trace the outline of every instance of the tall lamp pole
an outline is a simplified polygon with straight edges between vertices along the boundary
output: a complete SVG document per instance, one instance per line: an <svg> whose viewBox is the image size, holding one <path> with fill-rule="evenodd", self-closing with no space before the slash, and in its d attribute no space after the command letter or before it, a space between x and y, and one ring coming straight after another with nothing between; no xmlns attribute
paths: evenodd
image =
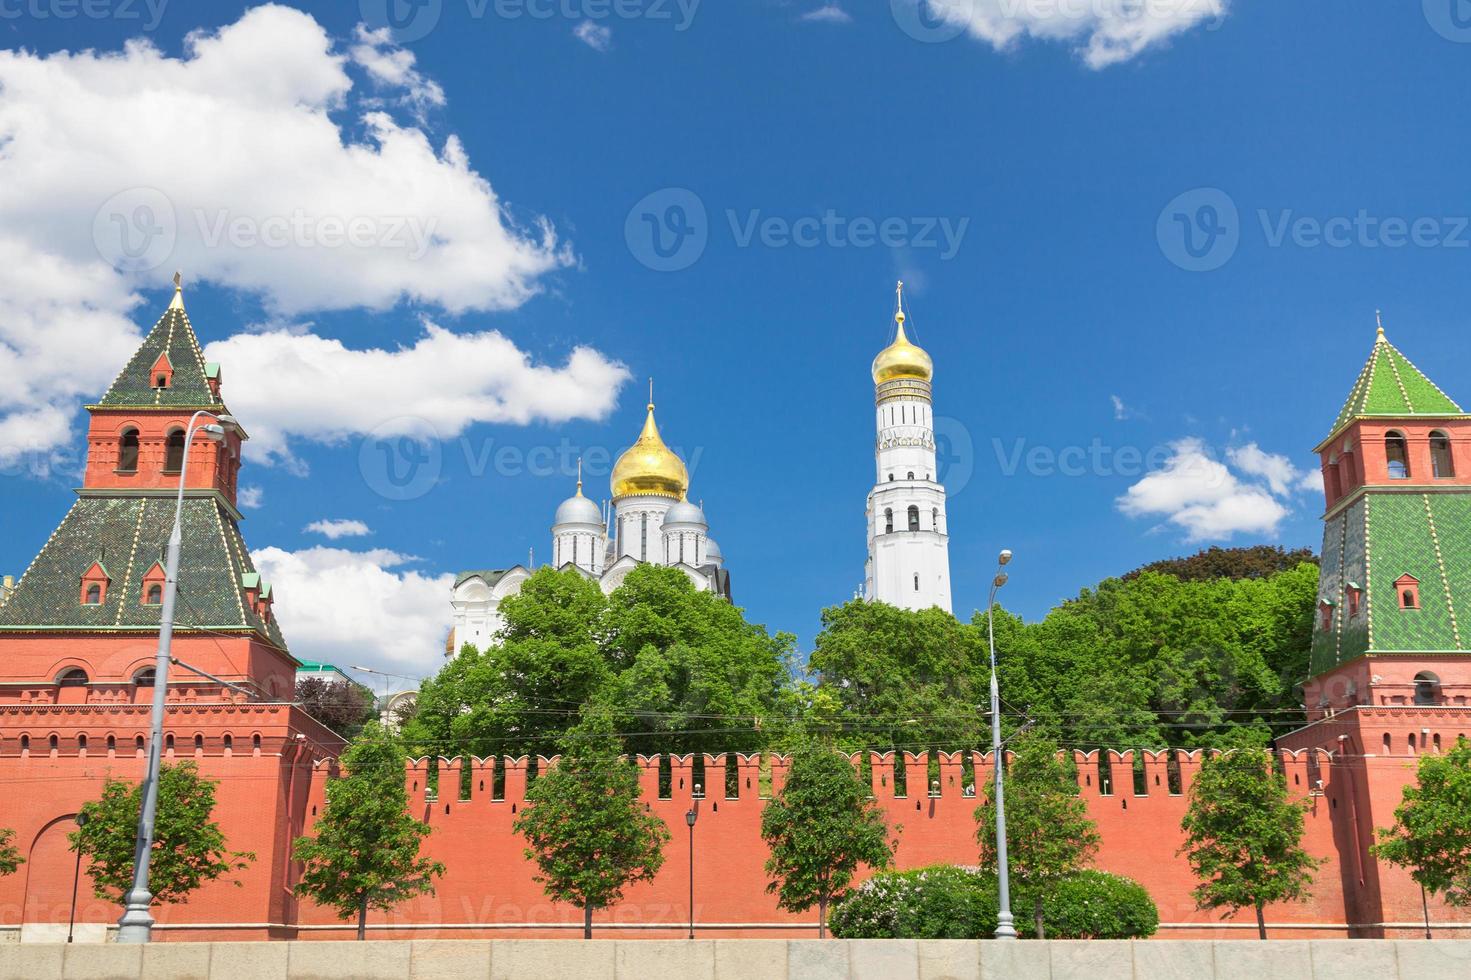
<svg viewBox="0 0 1471 980"><path fill-rule="evenodd" d="M74 872L74 883L71 901L67 942L72 944L75 923L82 852L81 842L79 838L76 849L77 853ZM84 828L88 821L88 815L84 812L79 812L75 819L78 829Z"/></svg>
<svg viewBox="0 0 1471 980"><path fill-rule="evenodd" d="M1008 576L1002 569L1012 558L1011 550L1002 550L998 557L998 569L991 586L987 607L988 638L990 659L990 695L994 780L994 795L996 808L999 899L998 925L994 933L995 939L1017 939L1011 912L1003 781L1004 765L1002 750L999 692L993 622L993 613L997 591L1007 583Z"/></svg>
<svg viewBox="0 0 1471 980"><path fill-rule="evenodd" d="M181 518L190 449L196 431L202 431L211 439L222 442L227 428L237 426L232 416L198 410L190 419L185 434L174 518L167 548L151 718L151 733L135 847L133 884L125 898L125 910L118 923L117 943L149 943L154 920L150 912L152 897L149 888L149 870L154 837L168 672L170 666L181 536ZM215 421L199 427L198 422L207 416Z"/></svg>
<svg viewBox="0 0 1471 980"><path fill-rule="evenodd" d="M686 822L689 829L689 925L688 938L694 940L695 911L694 898L694 830L698 815L698 803L702 793L702 788L699 784L695 784L693 797L691 805L685 816Z"/></svg>

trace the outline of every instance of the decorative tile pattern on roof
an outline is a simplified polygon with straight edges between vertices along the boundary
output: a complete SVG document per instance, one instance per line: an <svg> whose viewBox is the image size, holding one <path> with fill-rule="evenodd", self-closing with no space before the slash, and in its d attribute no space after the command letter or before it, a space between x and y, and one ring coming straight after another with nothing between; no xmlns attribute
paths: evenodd
<svg viewBox="0 0 1471 980"><path fill-rule="evenodd" d="M1356 416L1373 416L1456 415L1463 414L1459 405L1442 391L1381 335L1332 427L1334 432Z"/></svg>
<svg viewBox="0 0 1471 980"><path fill-rule="evenodd" d="M209 375L196 335L182 306L173 306L166 310L145 338L141 345L98 403L107 406L216 407L220 400L212 393L207 379ZM170 385L157 389L151 368L165 352L172 367Z"/></svg>

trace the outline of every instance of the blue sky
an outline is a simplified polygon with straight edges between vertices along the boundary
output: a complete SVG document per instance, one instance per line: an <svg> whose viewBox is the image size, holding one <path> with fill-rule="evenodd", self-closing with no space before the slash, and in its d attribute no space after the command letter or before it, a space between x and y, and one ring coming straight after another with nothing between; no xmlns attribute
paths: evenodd
<svg viewBox="0 0 1471 980"><path fill-rule="evenodd" d="M181 265L192 322L225 364L225 395L255 437L245 537L277 578L282 619L299 657L365 661L416 676L435 670L449 613L442 575L548 556L550 515L575 482L562 461L589 454L589 490L606 495L607 459L636 436L650 374L666 440L683 451L749 617L812 641L822 607L847 599L863 577L865 495L873 479L870 359L889 339L895 278L904 278L914 336L933 354L950 493L951 562L958 613L980 605L998 548L1017 552L1005 604L1032 618L1101 578L1212 543L1319 544L1313 455L1370 349L1377 307L1392 341L1456 399L1471 399L1465 331L1471 249L1464 94L1471 79L1471 11L1446 0L1312 4L1209 0L1079 1L1059 20L1055 2L947 0L915 21L911 3L559 1L528 15L519 0L433 0L383 33L374 2L298 5L307 18L235 4L97 4L89 17L56 0L1 3L0 189L0 361L17 381L0 397L1 569L19 574L69 506L84 422L77 406L99 393L169 297L168 277ZM163 193L180 225L172 249L125 269L97 217ZM302 238L263 245L265 216L373 216L366 243L332 249ZM402 499L377 476L378 436L430 435L430 473ZM322 520L361 522L335 539L305 528ZM314 357L316 384L277 368ZM209 241L219 215L246 223Z"/></svg>

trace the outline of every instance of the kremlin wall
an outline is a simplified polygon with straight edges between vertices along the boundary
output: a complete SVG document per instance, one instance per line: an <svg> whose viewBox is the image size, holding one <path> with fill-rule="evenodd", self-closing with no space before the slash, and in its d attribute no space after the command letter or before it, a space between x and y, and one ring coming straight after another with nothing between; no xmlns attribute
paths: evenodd
<svg viewBox="0 0 1471 980"><path fill-rule="evenodd" d="M1471 499L1471 421L1381 335L1321 453L1330 495L1306 727L1278 739L1279 761L1290 791L1307 801L1306 847L1324 860L1309 902L1267 907L1272 938L1396 937L1422 935L1422 894L1406 874L1371 857L1374 828L1387 825L1419 758L1471 733L1471 650L1462 645L1455 607L1471 607L1471 524L1458 518ZM91 415L88 476L70 510L0 610L0 828L10 828L26 863L0 881L0 931L8 940L64 937L75 864L65 838L82 803L98 797L104 779L142 776L159 620L157 589L187 419L198 410L225 416L221 366L205 363L178 293ZM289 701L296 665L272 612L272 590L255 569L240 533L235 494L244 419L215 444L201 439L186 473L178 613L163 751L166 761L193 760L218 786L216 816L231 848L255 854L236 881L209 883L184 903L156 908L158 938L169 940L349 939L353 925L291 894L299 872L288 845L313 826L343 742ZM767 892L759 825L763 798L781 786L786 764L781 757L640 758L644 799L673 832L659 876L594 916L595 931L606 938L678 938L688 929L691 840L696 934L709 938L816 936L815 915L788 915ZM368 919L371 939L530 938L579 935L581 912L546 900L510 824L524 802L531 760L438 759L413 762L404 773L413 813L433 827L425 851L448 867L435 892ZM943 488L934 479L929 357L905 339L901 317L896 341L875 364L878 478L869 496L869 598L920 608L950 605ZM1162 938L1252 938L1256 927L1251 912L1227 920L1195 908L1180 828L1198 752L1074 754L1081 793L1103 839L1096 866L1139 880L1159 905ZM855 758L898 841L897 866L977 862L973 788L990 779L990 757L975 753ZM82 938L101 939L120 913L118 905L93 898L84 871L78 913ZM1429 903L1436 938L1471 938L1471 916ZM692 807L699 815L691 836L684 819Z"/></svg>

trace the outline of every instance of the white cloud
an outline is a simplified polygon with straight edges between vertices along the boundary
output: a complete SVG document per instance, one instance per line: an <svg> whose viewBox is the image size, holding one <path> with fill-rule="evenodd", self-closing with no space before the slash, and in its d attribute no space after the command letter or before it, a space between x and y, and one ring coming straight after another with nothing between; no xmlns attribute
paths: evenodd
<svg viewBox="0 0 1471 980"><path fill-rule="evenodd" d="M1240 447L1234 447L1228 450L1227 455L1233 465L1242 472L1265 479L1274 494L1285 495L1302 487L1305 478L1309 475L1295 466L1286 456L1265 452L1254 442Z"/></svg>
<svg viewBox="0 0 1471 980"><path fill-rule="evenodd" d="M1025 38L1072 44L1089 67L1099 69L1131 59L1144 50L1203 23L1217 21L1226 15L1229 0L908 0L926 6L930 14L1003 51Z"/></svg>
<svg viewBox="0 0 1471 980"><path fill-rule="evenodd" d="M534 421L561 422L577 418L605 418L615 406L618 391L631 377L623 365L588 347L576 347L561 366L539 364L498 331L456 334L425 321L425 332L412 346L395 349L351 349L337 340L282 331L239 335L206 346L206 357L221 364L225 397L252 437L246 446L256 459L293 463L289 440L296 437L327 443L370 432L385 436L412 435L452 438L475 422L526 424Z"/></svg>
<svg viewBox="0 0 1471 980"><path fill-rule="evenodd" d="M590 20L584 20L575 27L573 33L581 41L597 51L607 51L611 45L612 29L606 26L598 24Z"/></svg>
<svg viewBox="0 0 1471 980"><path fill-rule="evenodd" d="M258 486L246 485L239 487L237 495L238 505L243 509L260 509L263 505L264 489Z"/></svg>
<svg viewBox="0 0 1471 980"><path fill-rule="evenodd" d="M798 19L803 22L832 23L840 23L845 24L853 22L851 15L837 3L828 3L822 6L804 13Z"/></svg>
<svg viewBox="0 0 1471 980"><path fill-rule="evenodd" d="M449 596L453 576L427 574L411 567L419 559L385 549L356 552L324 546L294 552L268 547L252 553L258 570L272 584L275 611L290 648L298 658L363 665L410 676L432 675L442 661L443 643L449 627Z"/></svg>
<svg viewBox="0 0 1471 980"><path fill-rule="evenodd" d="M303 529L305 533L315 533L320 534L334 541L344 537L354 537L367 536L372 533L371 529L362 521L350 519L322 519L309 524Z"/></svg>
<svg viewBox="0 0 1471 980"><path fill-rule="evenodd" d="M1113 408L1115 419L1121 421L1127 419L1129 415L1128 409L1119 395L1111 395L1110 397Z"/></svg>
<svg viewBox="0 0 1471 980"><path fill-rule="evenodd" d="M1172 454L1161 469L1148 474L1129 488L1116 502L1121 512L1134 517L1157 516L1184 530L1189 541L1224 539L1240 532L1273 536L1290 511L1267 487L1242 480L1223 463L1212 457L1202 441L1191 437L1172 444ZM1258 452L1262 458L1271 455Z"/></svg>
<svg viewBox="0 0 1471 980"><path fill-rule="evenodd" d="M391 29L386 26L374 32L359 24L354 35L356 42L349 51L352 61L366 70L375 82L391 90L402 90L406 101L420 111L432 106L443 106L446 101L443 90L437 83L422 76L414 67L416 59L412 53L395 45L392 40Z"/></svg>

